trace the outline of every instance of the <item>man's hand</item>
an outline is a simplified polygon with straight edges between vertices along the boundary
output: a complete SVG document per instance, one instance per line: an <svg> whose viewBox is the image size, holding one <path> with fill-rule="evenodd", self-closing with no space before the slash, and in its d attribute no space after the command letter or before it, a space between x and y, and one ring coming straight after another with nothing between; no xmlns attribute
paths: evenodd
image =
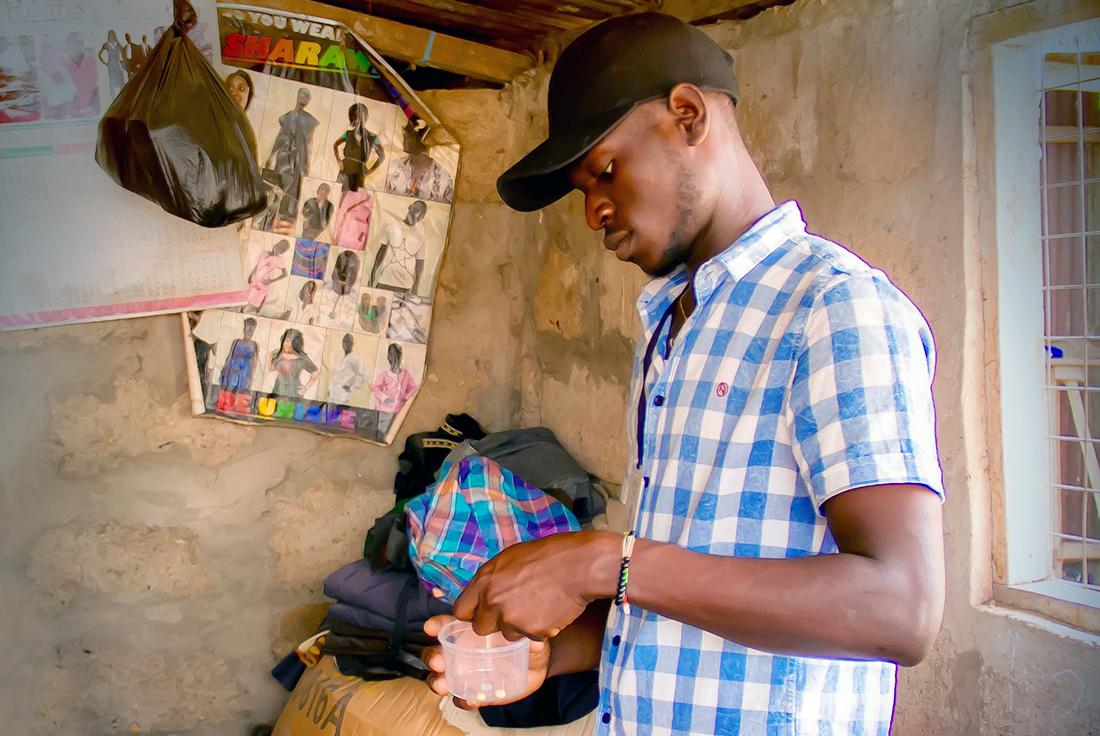
<svg viewBox="0 0 1100 736"><path fill-rule="evenodd" d="M547 676L550 660L550 643L542 641L532 641L530 644L528 682L523 692L510 699L499 701L494 701L491 705L501 705L517 701L533 693L540 688ZM427 679L427 684L437 694L443 696L450 694L445 671L445 659L441 645L425 648L422 654L422 659L432 672ZM426 634L432 637L438 637L440 631L444 625L455 619L451 616L442 615L430 618L423 627ZM469 710L479 707L455 696L453 701L458 707Z"/></svg>
<svg viewBox="0 0 1100 736"><path fill-rule="evenodd" d="M513 641L524 636L538 641L553 638L578 617L593 599L614 596L619 561L620 539L615 533L594 531L561 534L511 546L482 566L469 585L454 604L454 615L460 619L471 621L475 632L484 635L497 630Z"/></svg>

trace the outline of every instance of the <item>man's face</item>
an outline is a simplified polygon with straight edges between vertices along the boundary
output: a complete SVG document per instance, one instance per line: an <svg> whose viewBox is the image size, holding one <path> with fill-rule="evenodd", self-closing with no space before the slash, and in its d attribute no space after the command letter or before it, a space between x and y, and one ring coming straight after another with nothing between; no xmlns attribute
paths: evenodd
<svg viewBox="0 0 1100 736"><path fill-rule="evenodd" d="M406 218L406 223L410 225L415 225L423 219L426 213L426 207L421 204L415 203L409 206Z"/></svg>
<svg viewBox="0 0 1100 736"><path fill-rule="evenodd" d="M303 88L298 91L297 96L297 105L305 107L310 101L310 93L307 89Z"/></svg>
<svg viewBox="0 0 1100 736"><path fill-rule="evenodd" d="M330 190L329 186L325 184L321 184L317 190L317 195L318 199L323 200L327 200Z"/></svg>
<svg viewBox="0 0 1100 736"><path fill-rule="evenodd" d="M699 194L697 185L685 162L678 126L664 108L664 100L638 107L613 129L575 165L570 173L570 181L585 197L586 220L592 230L604 230L604 245L620 259L634 264L651 276L664 276L685 261L695 236L693 204Z"/></svg>
<svg viewBox="0 0 1100 736"><path fill-rule="evenodd" d="M405 151L410 154L421 154L426 152L426 148L411 125L406 125L403 131L403 146Z"/></svg>

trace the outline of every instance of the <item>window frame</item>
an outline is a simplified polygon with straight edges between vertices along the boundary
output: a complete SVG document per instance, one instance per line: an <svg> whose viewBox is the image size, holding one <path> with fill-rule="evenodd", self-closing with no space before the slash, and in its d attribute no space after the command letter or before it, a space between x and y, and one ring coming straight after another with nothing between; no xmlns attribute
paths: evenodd
<svg viewBox="0 0 1100 736"><path fill-rule="evenodd" d="M985 291L986 345L995 358L985 366L988 470L991 520L989 536L976 535L974 553L981 541L993 548L991 575L977 574L974 603L991 602L1036 613L1084 629L1100 632L1100 593L1052 577L1054 548L1053 525L1058 502L1051 485L1053 465L1044 342L1043 256L1040 172L1042 149L1038 116L1043 88L1043 49L1055 40L1093 29L1100 12L1095 6L1038 0L976 17L970 25L971 66L964 71L964 111L971 126L964 134L964 158L977 166L970 171L970 206L981 213L968 215L980 239L982 281L995 287ZM1028 295L1024 298L1001 299L1003 294ZM1029 109L1037 111L1034 116L1019 113Z"/></svg>

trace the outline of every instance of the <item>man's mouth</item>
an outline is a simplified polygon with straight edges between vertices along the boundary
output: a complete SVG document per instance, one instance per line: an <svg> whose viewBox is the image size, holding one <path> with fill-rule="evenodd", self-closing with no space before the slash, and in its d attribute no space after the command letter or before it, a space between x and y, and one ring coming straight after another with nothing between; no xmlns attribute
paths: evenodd
<svg viewBox="0 0 1100 736"><path fill-rule="evenodd" d="M614 252L617 258L621 260L626 260L626 255L629 249L628 247L632 240L632 234L628 231L612 234L610 234L604 237L604 247Z"/></svg>

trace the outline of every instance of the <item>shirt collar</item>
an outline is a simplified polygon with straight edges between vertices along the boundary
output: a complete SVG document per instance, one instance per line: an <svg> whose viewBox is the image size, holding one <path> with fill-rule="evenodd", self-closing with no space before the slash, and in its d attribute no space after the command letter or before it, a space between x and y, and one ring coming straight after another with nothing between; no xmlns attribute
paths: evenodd
<svg viewBox="0 0 1100 736"><path fill-rule="evenodd" d="M778 248L804 232L806 226L797 202L790 200L779 205L760 218L730 246L700 266L696 274L695 285L698 302L702 305L724 279L726 273L736 281L744 277ZM667 276L654 279L643 287L637 302L637 306L646 336L650 335L688 280L686 266L680 265Z"/></svg>

